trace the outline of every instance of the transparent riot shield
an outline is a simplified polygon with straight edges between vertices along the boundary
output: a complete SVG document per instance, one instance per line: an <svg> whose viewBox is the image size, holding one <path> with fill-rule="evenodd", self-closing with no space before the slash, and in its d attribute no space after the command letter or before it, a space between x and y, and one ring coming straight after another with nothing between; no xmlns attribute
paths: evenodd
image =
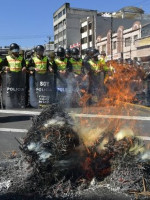
<svg viewBox="0 0 150 200"><path fill-rule="evenodd" d="M38 108L38 101L36 93L35 78L36 77L32 74L29 74L29 102L30 106L34 108Z"/></svg>
<svg viewBox="0 0 150 200"><path fill-rule="evenodd" d="M65 104L66 103L65 100L67 89L67 78L66 74L58 74L57 78L56 79L56 101L61 104Z"/></svg>
<svg viewBox="0 0 150 200"><path fill-rule="evenodd" d="M35 86L37 99L38 105L38 107L42 107L45 106L54 102L54 77L53 73L49 73L43 74L35 73Z"/></svg>
<svg viewBox="0 0 150 200"><path fill-rule="evenodd" d="M2 101L3 107L7 108L5 109L21 108L25 108L25 104L26 92L25 93L26 85L26 74L23 72L10 72L8 73L3 73L2 78Z"/></svg>

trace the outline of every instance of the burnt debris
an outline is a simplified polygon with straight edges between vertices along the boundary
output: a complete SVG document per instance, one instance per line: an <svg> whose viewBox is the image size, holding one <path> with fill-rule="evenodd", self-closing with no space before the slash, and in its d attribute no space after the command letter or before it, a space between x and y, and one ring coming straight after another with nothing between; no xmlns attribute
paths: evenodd
<svg viewBox="0 0 150 200"><path fill-rule="evenodd" d="M131 200L132 199L149 199L150 179L150 164L147 156L150 152L146 152L144 143L138 138L132 135L126 137L121 135L115 135L113 131L103 134L103 138L99 138L88 148L80 138L74 127L74 122L70 116L62 109L60 105L54 104L42 111L40 115L34 118L32 126L28 132L22 143L19 143L22 154L22 156L0 162L0 199L13 199L17 200L34 199L41 199L45 200L52 199L97 199L101 200L106 199L118 200L123 199ZM109 139L104 145L102 149L98 149L106 135Z"/></svg>

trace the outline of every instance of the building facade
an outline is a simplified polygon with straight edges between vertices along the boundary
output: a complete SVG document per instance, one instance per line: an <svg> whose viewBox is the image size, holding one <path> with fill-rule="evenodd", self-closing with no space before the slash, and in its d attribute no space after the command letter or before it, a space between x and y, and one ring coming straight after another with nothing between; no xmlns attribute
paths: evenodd
<svg viewBox="0 0 150 200"><path fill-rule="evenodd" d="M135 21L137 21L136 19L132 19L124 18L125 19L119 18L114 18L110 16L112 15L107 13L107 15L102 13L98 13L90 17L88 17L81 20L81 50L83 55L84 53L86 48L93 47L99 48L98 47L97 41L99 41L101 37L102 39L103 37L102 42L103 40L102 46L100 49L100 51L106 51L106 44L105 40L107 40L107 35L108 33L111 38L111 33L113 33L117 32L118 27L121 26L125 27L125 29L126 29L130 28ZM111 43L111 41L109 37L108 39L109 41L107 42ZM115 46L115 41L113 41L114 43ZM114 35L112 36L114 37L116 36ZM110 48L109 46L108 49Z"/></svg>
<svg viewBox="0 0 150 200"><path fill-rule="evenodd" d="M111 35L111 31L108 31L106 36L104 37L98 36L97 39L96 45L100 52L105 50L107 57L108 61L109 60L113 59L114 60L121 58L125 60L131 59L133 60L139 58L143 59L143 62L145 59L145 61L150 58L149 47L150 49L150 23L142 25L142 22L136 20L130 28L126 29L125 30L124 26L119 26L116 32Z"/></svg>
<svg viewBox="0 0 150 200"><path fill-rule="evenodd" d="M71 8L69 3L66 3L58 9L53 15L53 19L54 35L54 46L55 52L59 46L59 45L65 48L70 47L70 45L77 43L80 43L80 21L82 18L94 15L94 14L98 12L95 10L91 10L75 8Z"/></svg>

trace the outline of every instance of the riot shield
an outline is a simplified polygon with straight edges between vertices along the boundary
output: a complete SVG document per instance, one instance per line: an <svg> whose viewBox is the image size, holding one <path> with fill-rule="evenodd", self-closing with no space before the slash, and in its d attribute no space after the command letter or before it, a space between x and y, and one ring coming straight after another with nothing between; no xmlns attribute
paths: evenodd
<svg viewBox="0 0 150 200"><path fill-rule="evenodd" d="M38 107L40 107L50 104L54 102L54 77L53 73L40 74L35 72L35 84L36 92Z"/></svg>
<svg viewBox="0 0 150 200"><path fill-rule="evenodd" d="M70 73L66 76L61 74L60 77L58 75L57 82L57 100L62 106L67 108L72 107L79 107L80 105L80 100L82 97L85 92L87 92L88 86L89 84L87 79L85 80L83 80L83 76L77 75L74 74L74 73ZM84 89L84 93L83 92Z"/></svg>
<svg viewBox="0 0 150 200"><path fill-rule="evenodd" d="M3 106L7 109L18 108L25 108L25 96L26 78L26 74L22 72L11 72L7 73L3 73L2 78L2 102Z"/></svg>
<svg viewBox="0 0 150 200"><path fill-rule="evenodd" d="M67 78L66 74L62 74L60 72L57 76L56 81L56 101L60 103L60 104L64 104L65 103L65 99L67 90Z"/></svg>
<svg viewBox="0 0 150 200"><path fill-rule="evenodd" d="M34 108L38 108L38 101L36 93L35 78L36 77L32 74L29 74L29 102L30 106Z"/></svg>

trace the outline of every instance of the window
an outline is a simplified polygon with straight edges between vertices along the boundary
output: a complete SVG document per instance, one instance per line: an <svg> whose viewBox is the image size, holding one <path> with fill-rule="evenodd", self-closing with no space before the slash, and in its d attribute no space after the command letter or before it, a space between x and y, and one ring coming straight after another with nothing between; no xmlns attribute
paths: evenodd
<svg viewBox="0 0 150 200"><path fill-rule="evenodd" d="M62 46L63 46L63 41L60 41L59 45Z"/></svg>
<svg viewBox="0 0 150 200"><path fill-rule="evenodd" d="M58 44L53 45L55 46L55 50L58 46Z"/></svg>
<svg viewBox="0 0 150 200"><path fill-rule="evenodd" d="M61 36L62 38L63 32L59 32L58 35L59 39Z"/></svg>
<svg viewBox="0 0 150 200"><path fill-rule="evenodd" d="M55 27L54 25L54 30L55 32L58 28L57 24Z"/></svg>
<svg viewBox="0 0 150 200"><path fill-rule="evenodd" d="M64 45L66 45L66 39L63 41Z"/></svg>
<svg viewBox="0 0 150 200"><path fill-rule="evenodd" d="M59 30L63 25L63 22L60 22L58 25Z"/></svg>
<svg viewBox="0 0 150 200"><path fill-rule="evenodd" d="M63 30L63 35L66 35L66 30L67 29Z"/></svg>
<svg viewBox="0 0 150 200"><path fill-rule="evenodd" d="M63 12L63 15L66 14L66 9L64 8L62 12Z"/></svg>
<svg viewBox="0 0 150 200"><path fill-rule="evenodd" d="M87 26L85 26L81 28L81 33L83 33L87 31Z"/></svg>
<svg viewBox="0 0 150 200"><path fill-rule="evenodd" d="M113 49L116 49L116 41L114 41L113 44Z"/></svg>
<svg viewBox="0 0 150 200"><path fill-rule="evenodd" d="M83 50L85 49L81 50L81 55L85 55L85 50Z"/></svg>
<svg viewBox="0 0 150 200"><path fill-rule="evenodd" d="M89 38L89 42L93 41L92 40L92 35L90 35Z"/></svg>
<svg viewBox="0 0 150 200"><path fill-rule="evenodd" d="M81 39L81 43L83 44L87 43L87 37Z"/></svg>
<svg viewBox="0 0 150 200"><path fill-rule="evenodd" d="M106 53L106 45L102 45L102 51L105 51Z"/></svg>
<svg viewBox="0 0 150 200"><path fill-rule="evenodd" d="M135 44L135 42L138 38L138 35L134 35L134 39L133 44Z"/></svg>
<svg viewBox="0 0 150 200"><path fill-rule="evenodd" d="M56 21L58 17L57 14L54 18L54 21Z"/></svg>
<svg viewBox="0 0 150 200"><path fill-rule="evenodd" d="M66 19L63 20L63 25L66 25Z"/></svg>
<svg viewBox="0 0 150 200"><path fill-rule="evenodd" d="M129 37L127 38L125 38L125 47L127 47L131 45L131 38Z"/></svg>
<svg viewBox="0 0 150 200"><path fill-rule="evenodd" d="M62 10L58 15L58 20L62 15Z"/></svg>
<svg viewBox="0 0 150 200"><path fill-rule="evenodd" d="M56 34L54 37L55 41L56 40L58 39L58 35Z"/></svg>
<svg viewBox="0 0 150 200"><path fill-rule="evenodd" d="M88 26L89 30L92 29L92 22L91 24L90 22Z"/></svg>

